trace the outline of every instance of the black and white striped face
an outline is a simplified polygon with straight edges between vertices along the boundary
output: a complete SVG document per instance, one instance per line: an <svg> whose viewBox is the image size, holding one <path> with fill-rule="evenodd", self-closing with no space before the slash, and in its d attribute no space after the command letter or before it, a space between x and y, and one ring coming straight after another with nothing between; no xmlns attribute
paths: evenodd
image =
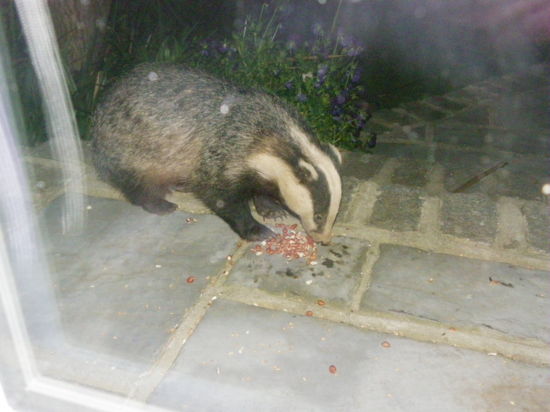
<svg viewBox="0 0 550 412"><path fill-rule="evenodd" d="M300 218L302 225L306 231L316 242L329 243L332 236L332 228L339 210L342 192L341 187L341 179L337 169L341 161L341 157L337 149L330 145L324 145L322 149L311 142L307 135L297 128L291 128L292 137L299 147L301 155L292 165L271 153L258 153L249 158L249 165L256 170L265 178L276 183L283 201L290 210Z"/></svg>

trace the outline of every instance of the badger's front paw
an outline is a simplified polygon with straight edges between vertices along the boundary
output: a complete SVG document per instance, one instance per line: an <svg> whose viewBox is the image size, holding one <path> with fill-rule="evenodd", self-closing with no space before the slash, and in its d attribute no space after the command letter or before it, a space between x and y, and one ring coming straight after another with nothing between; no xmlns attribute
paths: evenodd
<svg viewBox="0 0 550 412"><path fill-rule="evenodd" d="M253 200L255 208L258 214L265 219L272 219L276 220L285 218L288 213L280 203L276 201L271 198L264 196L254 196Z"/></svg>

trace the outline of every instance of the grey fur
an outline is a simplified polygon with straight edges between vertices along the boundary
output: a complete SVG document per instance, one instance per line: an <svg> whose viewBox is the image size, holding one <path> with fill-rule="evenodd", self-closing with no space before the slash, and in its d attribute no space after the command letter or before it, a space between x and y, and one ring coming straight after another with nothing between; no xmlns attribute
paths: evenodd
<svg viewBox="0 0 550 412"><path fill-rule="evenodd" d="M299 176L298 160L302 158L311 163L291 135L290 127L299 128L307 135L308 142L333 157L330 149L316 139L296 112L272 96L256 90L245 90L201 72L174 65L162 64L142 64L118 81L107 93L95 112L93 122L93 160L100 177L122 191L129 201L151 212L161 214L172 212L177 206L163 199L172 189L193 192L221 217L241 236L250 240L262 239L271 235L271 231L253 219L248 208L248 201L259 196L275 209L286 206L275 183L264 180L258 173L247 168L247 158L255 153L262 152L284 159ZM329 190L325 187L311 188L315 205L325 205ZM319 209L316 213L327 212Z"/></svg>

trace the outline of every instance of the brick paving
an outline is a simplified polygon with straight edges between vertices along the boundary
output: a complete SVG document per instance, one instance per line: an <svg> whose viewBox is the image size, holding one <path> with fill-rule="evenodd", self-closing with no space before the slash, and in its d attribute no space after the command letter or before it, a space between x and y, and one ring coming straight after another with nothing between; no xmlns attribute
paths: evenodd
<svg viewBox="0 0 550 412"><path fill-rule="evenodd" d="M550 382L550 212L548 195L542 194L542 185L550 183L549 66L535 66L528 71L487 80L450 93L375 113L369 127L378 133L378 146L370 153L346 153L342 172L344 184L343 202L332 245L320 248L317 266L301 261L286 262L281 256L257 256L220 221L189 195L174 196L182 211L164 218L153 217L123 202L98 198L119 198L115 192L97 180L88 165L87 172L90 231L68 242L57 229L62 191L56 163L42 147L28 153L26 159L31 169L35 204L43 208L48 236L54 240L49 253L57 274L55 285L60 301L64 329L74 346L65 358L74 364L83 360L75 345L109 357L83 369L51 366L62 353L37 342L46 373L154 404L182 410L330 410L429 410L445 404L447 410L548 410ZM90 253L76 259L75 245ZM337 369L336 375L327 370L332 363ZM185 224L187 218L197 219L197 224ZM471 179L496 168L477 181ZM116 373L105 369L116 363Z"/></svg>

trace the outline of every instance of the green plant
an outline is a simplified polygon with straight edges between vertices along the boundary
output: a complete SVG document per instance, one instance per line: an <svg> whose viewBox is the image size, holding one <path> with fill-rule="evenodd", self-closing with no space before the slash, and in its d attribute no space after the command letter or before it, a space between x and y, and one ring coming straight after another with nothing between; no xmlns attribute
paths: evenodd
<svg viewBox="0 0 550 412"><path fill-rule="evenodd" d="M210 72L242 85L254 85L282 98L297 107L313 129L322 140L350 149L366 149L372 142L362 140L360 136L368 117L367 112L360 107L365 90L359 81L361 74L356 56L363 50L355 39L342 35L329 37L320 25L314 26L312 39L300 43L290 38L285 41L279 36L281 28L281 9L277 8L267 16L268 6L264 4L257 18L248 17L239 30L226 40L203 40L196 42L179 55L173 51L178 43L164 43L157 54L164 61L181 62Z"/></svg>
<svg viewBox="0 0 550 412"><path fill-rule="evenodd" d="M111 33L104 69L108 77L113 78L133 65L143 61L174 62L201 69L244 86L255 86L280 97L296 107L321 139L349 149L364 149L371 143L359 137L369 115L360 106L364 94L357 57L362 48L356 40L346 36L329 33L320 25L314 25L311 39L303 42L281 34L284 17L284 5L273 8L264 3L257 15L247 17L240 28L224 39L194 35L193 27L174 33L167 34L166 30L150 30L147 35L136 31L136 27L148 27L150 16L138 21L129 21L132 17L114 9L113 22L119 28ZM330 31L335 31L336 14Z"/></svg>

